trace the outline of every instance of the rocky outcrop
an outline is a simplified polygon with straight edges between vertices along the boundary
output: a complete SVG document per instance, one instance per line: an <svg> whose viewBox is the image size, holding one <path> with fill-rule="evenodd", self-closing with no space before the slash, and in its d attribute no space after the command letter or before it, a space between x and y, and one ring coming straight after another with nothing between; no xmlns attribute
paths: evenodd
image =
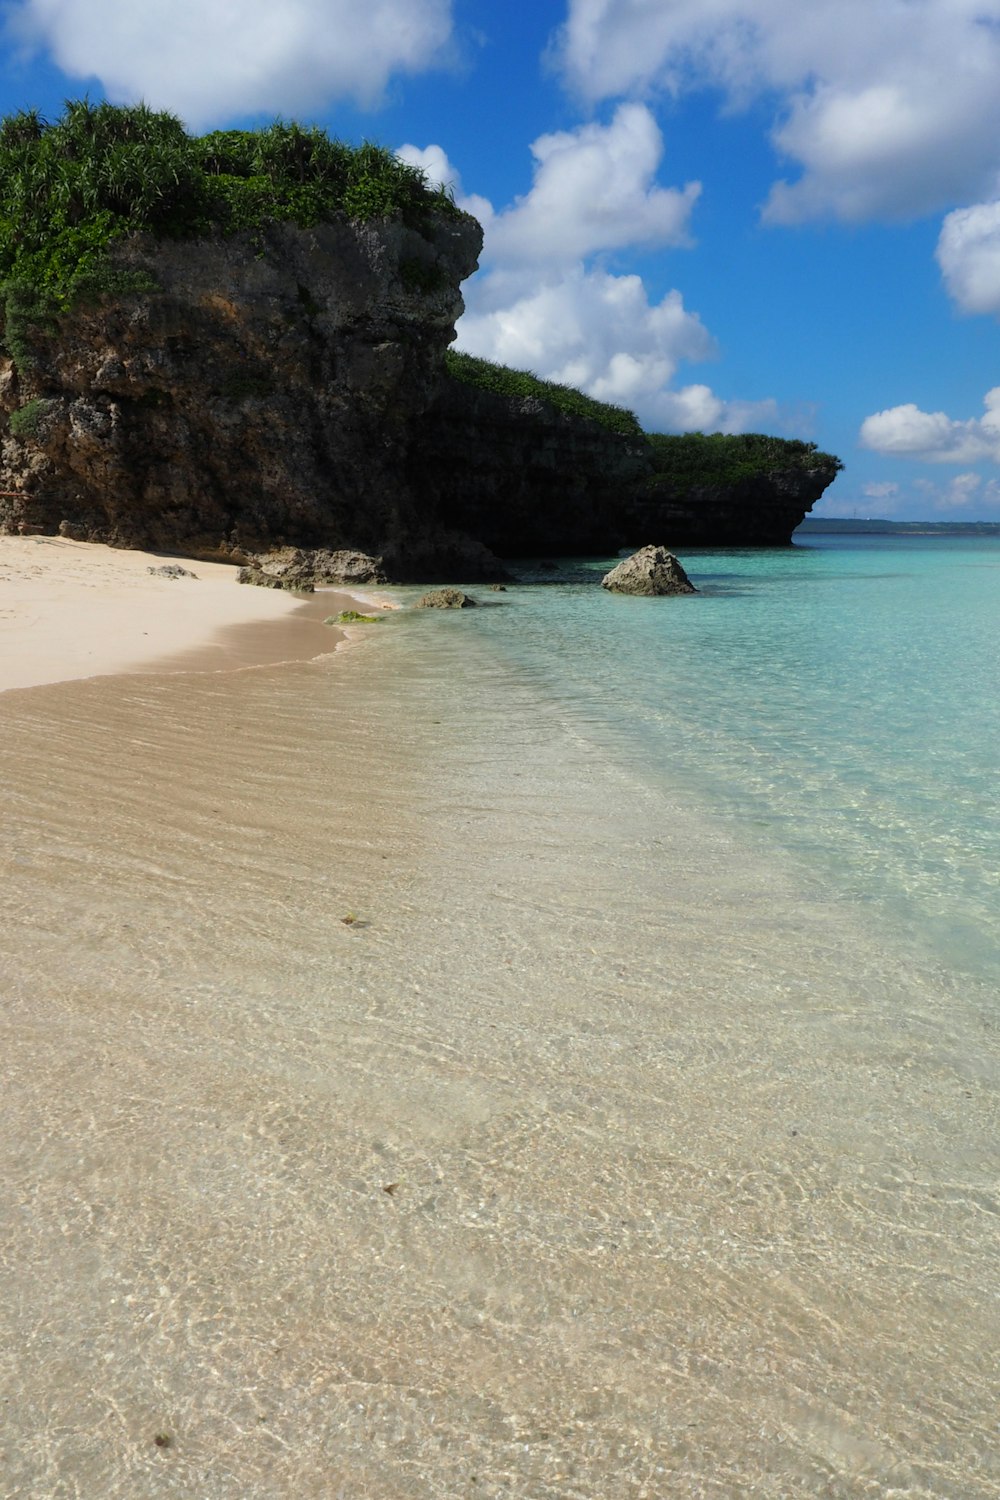
<svg viewBox="0 0 1000 1500"><path fill-rule="evenodd" d="M672 546L787 546L793 530L835 477L836 470L820 459L815 469L779 469L715 488L691 488L657 472L654 457L643 437L626 436L533 399L514 398L467 386L446 377L420 428L409 456L409 478L426 511L440 516L447 525L473 534L502 559L557 552L564 555L615 552L652 534L668 537Z"/></svg>
<svg viewBox="0 0 1000 1500"><path fill-rule="evenodd" d="M313 591L316 586L385 584L388 580L380 559L355 551L325 549L280 548L268 554L252 557L247 565L239 570L237 578L238 583L270 588L281 588L300 591Z"/></svg>
<svg viewBox="0 0 1000 1500"><path fill-rule="evenodd" d="M625 594L647 596L690 594L697 592L677 558L662 546L646 546L622 561L602 578L602 587L610 591Z"/></svg>
<svg viewBox="0 0 1000 1500"><path fill-rule="evenodd" d="M643 436L623 436L536 398L510 398L460 383L444 373L444 355L463 307L459 283L475 268L482 231L469 216L437 213L420 231L394 221L360 223L346 218L307 230L279 223L258 234L194 241L125 240L114 251L118 270L144 274L156 290L107 297L16 332L19 363L0 353L0 530L44 533L246 563L245 580L272 587L423 581L491 582L509 577L499 558L615 552L657 534L674 546L781 545L833 477L830 468L780 470L709 490L685 488L660 471Z"/></svg>
<svg viewBox="0 0 1000 1500"><path fill-rule="evenodd" d="M650 534L666 536L674 547L771 547L788 545L793 531L835 477L836 470L821 462L815 469L777 469L723 485L688 488L659 473L630 492L623 510L623 522L629 534L619 545L627 545L637 537Z"/></svg>
<svg viewBox="0 0 1000 1500"><path fill-rule="evenodd" d="M621 529L621 499L653 472L647 446L641 438L623 438L592 422L569 415L539 400L510 398L444 377L409 456L409 481L427 509L437 513L446 525L473 534L499 557L512 558L546 554L596 554L624 546Z"/></svg>
<svg viewBox="0 0 1000 1500"><path fill-rule="evenodd" d="M458 285L476 266L482 231L469 216L436 216L420 232L395 222L360 223L347 219L308 230L273 224L260 242L245 236L189 242L126 240L114 253L118 268L147 273L158 289L81 306L29 331L31 359L0 358L0 403L8 419L0 429L0 529L38 528L111 543L241 560L286 544L391 556L388 571L404 578L409 556L434 573L438 543L452 554L448 567L470 546L468 537L444 539L406 483L407 456L417 428L436 391L442 359L463 306Z"/></svg>

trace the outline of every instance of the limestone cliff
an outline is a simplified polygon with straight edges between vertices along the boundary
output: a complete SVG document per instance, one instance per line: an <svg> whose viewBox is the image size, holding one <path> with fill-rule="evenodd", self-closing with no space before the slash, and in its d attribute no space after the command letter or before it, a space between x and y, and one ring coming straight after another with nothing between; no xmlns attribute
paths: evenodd
<svg viewBox="0 0 1000 1500"><path fill-rule="evenodd" d="M409 456L409 477L426 513L437 515L447 526L472 533L497 555L507 558L545 553L598 554L655 541L674 546L778 546L788 544L793 530L837 474L838 461L820 453L800 466L776 466L720 484L690 484L682 476L661 472L662 464L643 435L623 435L537 400L501 395L444 378Z"/></svg>
<svg viewBox="0 0 1000 1500"><path fill-rule="evenodd" d="M406 483L406 458L414 432L435 393L441 361L463 307L459 284L475 267L481 243L480 226L465 215L438 215L419 231L392 221L328 223L309 230L278 223L259 234L176 242L136 238L114 248L115 267L147 273L157 289L83 304L30 330L29 359L0 358L0 402L5 414L0 471L0 528L54 531L115 544L234 558L288 543L399 553L399 574L407 551L431 550L427 523Z"/></svg>
<svg viewBox="0 0 1000 1500"><path fill-rule="evenodd" d="M3 333L18 356L0 354L0 530L37 530L121 545L240 560L290 545L377 554L383 575L399 581L502 578L500 559L542 553L599 553L650 542L680 545L781 545L837 472L831 461L699 488L662 472L642 434L619 434L537 399L517 399L462 384L444 373L444 355L463 307L459 283L474 270L481 245L480 226L453 210L426 214L419 229L388 218L363 223L344 215L309 230L282 222L239 234L183 240L136 235L112 247L113 268L143 278L149 290L102 296Z"/></svg>

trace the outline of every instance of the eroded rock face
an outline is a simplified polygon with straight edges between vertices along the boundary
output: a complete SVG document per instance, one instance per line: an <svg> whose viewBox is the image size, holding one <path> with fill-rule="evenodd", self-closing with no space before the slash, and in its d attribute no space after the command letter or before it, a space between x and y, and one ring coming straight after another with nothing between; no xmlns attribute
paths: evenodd
<svg viewBox="0 0 1000 1500"><path fill-rule="evenodd" d="M836 469L821 461L814 470L790 469L757 475L726 487L689 489L656 472L652 454L644 439L620 435L531 399L514 398L465 386L447 376L419 428L408 460L411 482L426 509L440 516L446 525L472 533L501 558L611 553L649 535L668 535L676 546L785 546L799 522L835 477Z"/></svg>
<svg viewBox="0 0 1000 1500"><path fill-rule="evenodd" d="M663 546L646 546L622 561L602 579L602 587L613 592L636 595L661 595L692 594L697 592L677 558Z"/></svg>
<svg viewBox="0 0 1000 1500"><path fill-rule="evenodd" d="M719 490L686 491L655 471L649 446L531 399L508 398L461 384L444 373L443 356L463 307L459 284L475 267L483 232L469 216L440 216L421 232L396 223L336 222L308 230L275 224L262 237L166 243L136 237L115 251L120 268L151 275L159 290L80 307L31 332L29 361L0 356L0 530L50 534L251 564L254 583L303 588L325 583L503 581L509 577L499 558L612 552L645 535L669 535L676 546L782 545L834 476L833 469L768 473ZM287 548L324 557L298 563L298 578L282 562Z"/></svg>
<svg viewBox="0 0 1000 1500"><path fill-rule="evenodd" d="M237 578L238 583L311 592L316 586L385 584L388 580L380 558L354 551L333 551L326 549L279 548L270 553L252 557L248 565L240 569Z"/></svg>
<svg viewBox="0 0 1000 1500"><path fill-rule="evenodd" d="M422 233L395 223L335 223L304 231L292 225L272 225L259 248L244 237L196 242L128 241L115 252L119 266L149 272L160 289L76 309L32 334L32 362L19 368L0 357L0 404L15 423L2 423L0 529L29 527L122 545L241 560L283 545L405 555L411 537L427 547L427 518L407 483L405 461L416 427L436 390L443 355L463 306L458 285L476 266L482 231L473 219L440 216Z"/></svg>

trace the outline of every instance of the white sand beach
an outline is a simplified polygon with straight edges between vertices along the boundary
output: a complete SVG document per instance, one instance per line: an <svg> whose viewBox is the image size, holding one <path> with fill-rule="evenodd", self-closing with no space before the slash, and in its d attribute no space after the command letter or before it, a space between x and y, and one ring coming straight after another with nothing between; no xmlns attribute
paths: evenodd
<svg viewBox="0 0 1000 1500"><path fill-rule="evenodd" d="M334 647L337 639L321 629L321 619L333 607L327 594L322 611L303 609L303 600L283 591L236 586L237 567L73 541L56 536L0 537L0 691L131 671L195 665L191 653L200 653L198 664L207 669L318 654ZM160 577L149 570L176 563L195 577ZM262 634L244 629L254 625L267 627Z"/></svg>

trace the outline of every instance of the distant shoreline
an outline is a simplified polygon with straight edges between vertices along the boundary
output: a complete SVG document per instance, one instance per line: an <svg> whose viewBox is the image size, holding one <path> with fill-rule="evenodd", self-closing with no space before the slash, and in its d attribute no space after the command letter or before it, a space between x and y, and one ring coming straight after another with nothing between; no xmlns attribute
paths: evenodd
<svg viewBox="0 0 1000 1500"><path fill-rule="evenodd" d="M1000 522L975 521L971 522L944 522L924 521L898 522L882 519L834 518L808 517L793 531L793 537L812 534L878 535L973 536L1000 536Z"/></svg>

